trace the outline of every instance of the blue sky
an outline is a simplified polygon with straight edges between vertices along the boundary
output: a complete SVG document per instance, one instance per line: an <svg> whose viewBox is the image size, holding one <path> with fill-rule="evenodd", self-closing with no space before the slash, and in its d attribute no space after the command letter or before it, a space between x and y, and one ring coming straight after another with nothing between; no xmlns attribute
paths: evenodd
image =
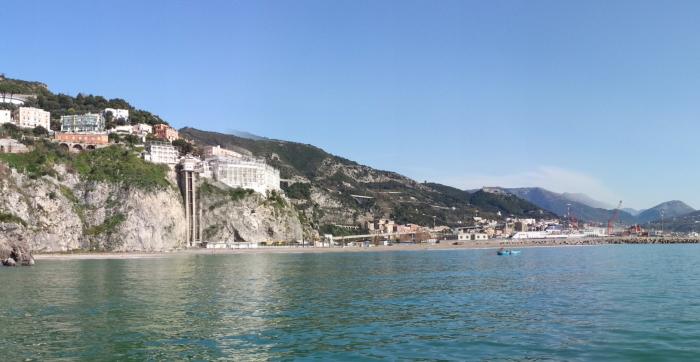
<svg viewBox="0 0 700 362"><path fill-rule="evenodd" d="M136 106L157 113L177 127L188 125L215 131L243 130L268 137L309 143L373 167L400 172L421 181L430 180L468 189L485 185L542 186L556 191L583 192L614 205L621 198L626 206L641 208L675 198L700 208L699 178L700 88L700 1L379 1L375 0L329 1L24 1L7 2L0 9L5 35L0 43L0 71L11 77L46 82L53 91L74 94L80 92L125 98Z"/></svg>

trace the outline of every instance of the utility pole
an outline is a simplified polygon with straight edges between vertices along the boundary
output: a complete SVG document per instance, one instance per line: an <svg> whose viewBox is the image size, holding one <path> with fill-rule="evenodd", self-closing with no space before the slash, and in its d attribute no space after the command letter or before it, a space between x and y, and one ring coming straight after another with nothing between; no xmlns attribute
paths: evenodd
<svg viewBox="0 0 700 362"><path fill-rule="evenodd" d="M661 216L661 234L664 235L664 212L663 208L660 212Z"/></svg>

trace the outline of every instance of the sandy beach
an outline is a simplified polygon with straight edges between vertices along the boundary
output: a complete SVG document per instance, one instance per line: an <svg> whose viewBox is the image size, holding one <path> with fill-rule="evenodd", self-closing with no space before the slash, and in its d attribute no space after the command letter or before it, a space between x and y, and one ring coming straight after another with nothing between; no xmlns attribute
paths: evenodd
<svg viewBox="0 0 700 362"><path fill-rule="evenodd" d="M56 253L34 254L36 260L76 260L99 259L136 259L172 257L188 255L214 255L237 254L292 254L307 253L311 254L330 253L357 253L403 251L430 251L476 249L496 249L501 247L512 248L553 247L588 246L612 244L619 244L611 241L603 241L599 239L590 239L585 242L567 242L559 240L530 240L526 241L496 240L473 242L460 242L453 246L453 241L444 241L438 244L395 244L391 246L354 247L264 247L245 249L203 249L199 248L178 250L166 252L103 252L87 253L83 252L69 253Z"/></svg>

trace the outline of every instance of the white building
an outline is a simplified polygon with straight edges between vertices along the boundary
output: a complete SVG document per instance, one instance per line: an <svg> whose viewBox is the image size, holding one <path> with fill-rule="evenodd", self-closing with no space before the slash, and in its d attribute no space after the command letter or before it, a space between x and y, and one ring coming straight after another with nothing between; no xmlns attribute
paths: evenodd
<svg viewBox="0 0 700 362"><path fill-rule="evenodd" d="M133 127L130 125L126 125L122 126L117 126L107 131L110 133L114 133L122 135L129 135L133 133Z"/></svg>
<svg viewBox="0 0 700 362"><path fill-rule="evenodd" d="M32 107L20 107L12 113L13 118L16 125L23 128L34 128L38 126L41 126L48 130L50 129L50 112L45 111L41 109Z"/></svg>
<svg viewBox="0 0 700 362"><path fill-rule="evenodd" d="M125 121L129 119L129 110L127 109L123 109L105 108L102 115L106 117L106 115L109 111L112 115L114 120L120 119L125 120Z"/></svg>
<svg viewBox="0 0 700 362"><path fill-rule="evenodd" d="M0 124L8 123L12 123L11 112L10 110L0 110Z"/></svg>
<svg viewBox="0 0 700 362"><path fill-rule="evenodd" d="M161 164L174 165L178 163L179 157L179 153L177 149L169 143L161 142L152 142L147 145L146 150L143 155L144 160L154 163Z"/></svg>
<svg viewBox="0 0 700 362"><path fill-rule="evenodd" d="M61 132L74 133L97 133L104 132L105 128L105 119L101 114L97 114L87 113L88 114L76 115L71 115L61 116Z"/></svg>
<svg viewBox="0 0 700 362"><path fill-rule="evenodd" d="M237 152L230 150L222 148L218 145L216 146L206 146L202 149L204 158L209 158L218 156L236 158L241 158L244 156Z"/></svg>
<svg viewBox="0 0 700 362"><path fill-rule="evenodd" d="M262 160L246 157L239 158L215 156L215 157L207 159L214 179L227 185L234 188L238 188L251 189L259 193L265 194L268 191L276 191L280 190L280 175L278 170L268 165Z"/></svg>
<svg viewBox="0 0 700 362"><path fill-rule="evenodd" d="M488 240L488 234L484 233L476 232L466 232L460 231L458 234L458 240L463 241L473 241Z"/></svg>
<svg viewBox="0 0 700 362"><path fill-rule="evenodd" d="M133 125L132 127L133 133L139 135L144 134L149 134L153 132L153 127L150 125L141 123L139 124Z"/></svg>

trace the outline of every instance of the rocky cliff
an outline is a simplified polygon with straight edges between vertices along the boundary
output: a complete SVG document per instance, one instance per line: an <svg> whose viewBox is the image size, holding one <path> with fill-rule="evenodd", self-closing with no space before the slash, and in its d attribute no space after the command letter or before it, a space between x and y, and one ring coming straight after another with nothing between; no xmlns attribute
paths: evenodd
<svg viewBox="0 0 700 362"><path fill-rule="evenodd" d="M83 180L75 173L68 172L64 165L55 166L55 176L31 177L0 163L0 211L3 221L0 225L0 244L22 243L35 251L53 252L74 250L133 251L159 251L173 249L184 245L186 228L181 198L174 187L155 189L147 191L119 184Z"/></svg>
<svg viewBox="0 0 700 362"><path fill-rule="evenodd" d="M38 143L32 152L19 155L0 154L0 254L9 254L13 250L28 250L42 252L57 252L77 250L94 251L162 251L185 247L187 228L182 197L176 185L175 174L165 166L149 164L138 158L133 150L116 146L75 155L63 153L49 144ZM301 240L315 235L309 224L302 224L299 214L288 199L277 193L265 196L246 190L208 185L200 192L204 218L203 228L207 241L242 241L265 242Z"/></svg>
<svg viewBox="0 0 700 362"><path fill-rule="evenodd" d="M203 212L202 223L203 237L204 241L221 242L260 242L299 241L313 237L313 230L305 229L296 210L287 199L276 193L272 193L266 196L248 190L236 189L229 189L224 186L205 182L199 188L200 202Z"/></svg>

